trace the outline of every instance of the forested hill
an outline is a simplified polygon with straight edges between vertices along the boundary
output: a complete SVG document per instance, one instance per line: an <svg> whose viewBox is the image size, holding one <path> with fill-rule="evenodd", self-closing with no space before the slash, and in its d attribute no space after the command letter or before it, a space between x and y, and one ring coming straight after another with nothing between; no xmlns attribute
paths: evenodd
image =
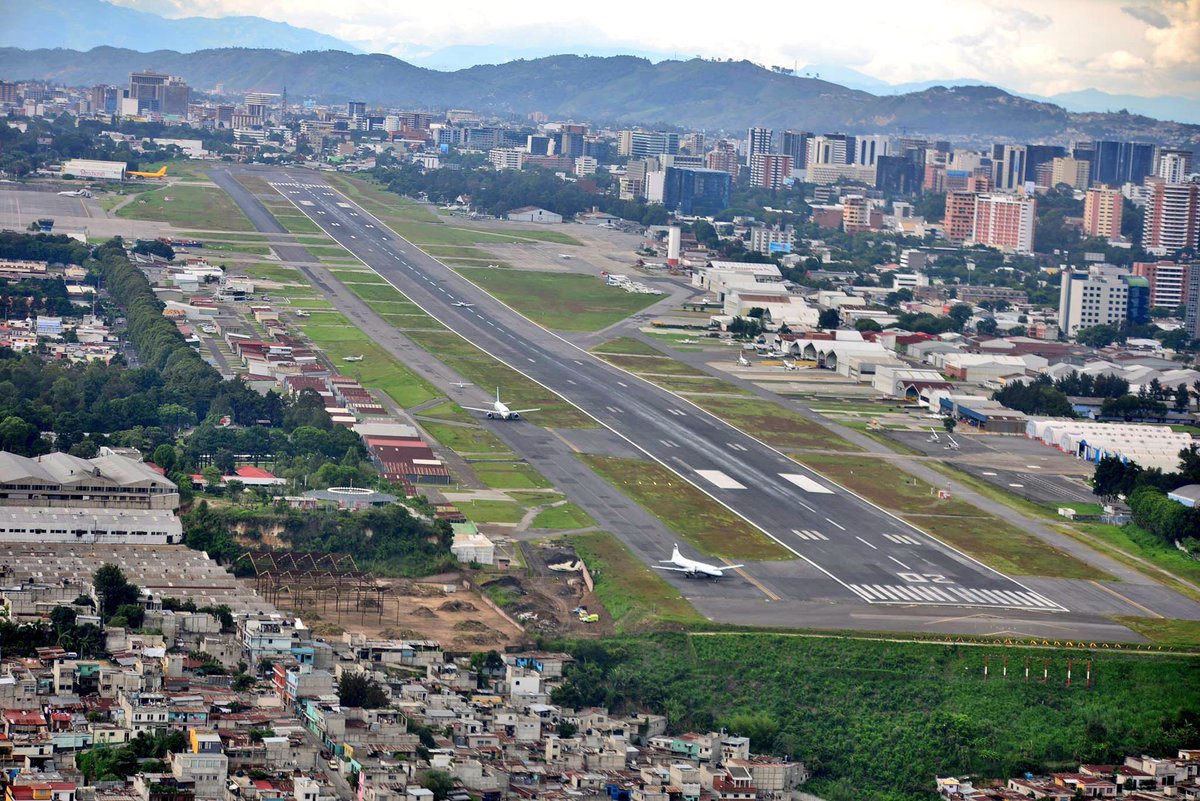
<svg viewBox="0 0 1200 801"><path fill-rule="evenodd" d="M103 46L89 51L0 48L0 75L7 79L45 79L73 85L127 82L130 71L150 68L179 75L199 90L222 84L228 92L262 91L279 92L286 87L290 97L342 103L351 99L394 106L433 109L457 107L523 116L536 110L561 119L573 118L621 124L671 124L690 128L742 130L751 125L805 129L919 134L952 138L1010 138L1026 140L1112 138L1180 144L1200 141L1200 127L1122 113L1071 113L1056 105L1025 99L992 87L940 87L899 95L877 96L821 80L777 73L746 62L721 62L701 60L652 62L628 56L597 58L564 55L444 72L423 69L384 54L358 55L332 50L295 53L278 50L231 48L182 53L166 50L147 53Z"/></svg>

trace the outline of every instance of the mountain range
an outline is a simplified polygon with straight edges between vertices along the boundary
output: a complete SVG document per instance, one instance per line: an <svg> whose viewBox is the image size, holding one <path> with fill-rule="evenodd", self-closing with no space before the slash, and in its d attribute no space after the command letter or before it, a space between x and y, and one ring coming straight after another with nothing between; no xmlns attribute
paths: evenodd
<svg viewBox="0 0 1200 801"><path fill-rule="evenodd" d="M253 16L233 16L216 18L194 17L172 19L99 0L23 0L4 4L4 17L0 29L0 45L30 48L65 48L85 50L104 45L137 49L160 48L188 51L231 46L273 48L295 51L335 49L358 53L357 48L332 36Z"/></svg>
<svg viewBox="0 0 1200 801"><path fill-rule="evenodd" d="M297 53L274 49L223 48L184 53L166 50L147 52L101 46L90 51L0 48L0 74L9 79L44 79L71 85L126 84L131 70L153 69L184 77L197 90L222 85L228 93L288 91L290 97L336 103L359 99L370 104L429 109L459 107L520 118L537 111L559 119L583 119L613 124L671 125L700 129L744 130L749 124L815 130L904 133L959 139L1000 137L1035 141L1098 138L1141 139L1176 144L1200 141L1200 126L1161 121L1126 113L1072 113L1056 105L1020 97L989 86L936 87L898 95L876 95L823 80L771 71L747 62L697 60L652 62L644 58L557 56L444 72L421 68L387 55L321 51Z"/></svg>

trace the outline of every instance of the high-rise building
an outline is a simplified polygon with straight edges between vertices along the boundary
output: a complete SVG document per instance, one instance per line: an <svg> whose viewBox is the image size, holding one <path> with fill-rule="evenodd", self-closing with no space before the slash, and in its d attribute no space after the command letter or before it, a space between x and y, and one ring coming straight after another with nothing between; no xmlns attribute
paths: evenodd
<svg viewBox="0 0 1200 801"><path fill-rule="evenodd" d="M1191 272L1200 268L1190 263L1179 263L1171 261L1135 262L1132 267L1133 275L1147 279L1150 289L1150 306L1171 309L1187 304L1191 299L1189 291Z"/></svg>
<svg viewBox="0 0 1200 801"><path fill-rule="evenodd" d="M1130 276L1127 271L1107 264L1091 265L1087 271L1073 270L1064 270L1061 275L1059 314L1059 330L1068 336L1072 336L1081 329L1104 324L1119 325L1127 320L1130 288L1126 280Z"/></svg>
<svg viewBox="0 0 1200 801"><path fill-rule="evenodd" d="M181 78L151 71L130 73L128 97L137 102L137 114L154 113L169 115L186 115L190 98L190 90L186 82Z"/></svg>
<svg viewBox="0 0 1200 801"><path fill-rule="evenodd" d="M1086 236L1113 240L1120 239L1124 199L1120 190L1099 186L1087 190L1084 200L1083 231Z"/></svg>
<svg viewBox="0 0 1200 801"><path fill-rule="evenodd" d="M706 140L704 133L692 132L694 133L685 134L680 141L680 146L681 150L686 150L688 154L701 156L705 154Z"/></svg>
<svg viewBox="0 0 1200 801"><path fill-rule="evenodd" d="M732 179L729 173L717 170L668 167L658 173L647 173L647 196L650 197L650 188L657 180L661 181L661 201L666 208L684 215L701 214L713 214L729 207L732 183Z"/></svg>
<svg viewBox="0 0 1200 801"><path fill-rule="evenodd" d="M0 80L0 103L16 103L18 95L17 90L17 84L14 82Z"/></svg>
<svg viewBox="0 0 1200 801"><path fill-rule="evenodd" d="M1200 265L1194 265L1189 269L1187 299L1185 314L1185 328L1191 340L1200 339Z"/></svg>
<svg viewBox="0 0 1200 801"><path fill-rule="evenodd" d="M1176 149L1160 148L1158 156L1158 161L1155 175L1168 183L1183 183L1187 181L1193 169L1193 151L1186 149Z"/></svg>
<svg viewBox="0 0 1200 801"><path fill-rule="evenodd" d="M1035 176L1040 168L1051 165L1055 159L1065 157L1067 153L1064 147L1056 145L1035 145L1025 145L1026 159L1024 181L1030 181L1035 180Z"/></svg>
<svg viewBox="0 0 1200 801"><path fill-rule="evenodd" d="M1091 182L1104 184L1110 186L1121 186L1126 183L1140 184L1149 175L1153 173L1155 165L1155 148L1153 144L1099 140L1092 143L1092 157Z"/></svg>
<svg viewBox="0 0 1200 801"><path fill-rule="evenodd" d="M972 238L974 230L975 204L975 193L971 191L951 191L947 193L945 211L943 222L943 232L946 239L951 242L958 244Z"/></svg>
<svg viewBox="0 0 1200 801"><path fill-rule="evenodd" d="M905 156L878 156L875 166L876 170L875 187L888 195L902 195L915 194L921 185L925 165L914 160L913 155L924 152L909 150Z"/></svg>
<svg viewBox="0 0 1200 801"><path fill-rule="evenodd" d="M1033 239L1036 216L1036 200L1018 195L994 194L990 195L976 195L972 238L976 243L1016 253L1031 253L1033 249Z"/></svg>
<svg viewBox="0 0 1200 801"><path fill-rule="evenodd" d="M861 195L849 195L842 198L843 213L842 218L843 230L848 233L862 232L871 230L871 217L872 207L868 199Z"/></svg>
<svg viewBox="0 0 1200 801"><path fill-rule="evenodd" d="M726 140L719 140L715 145L714 149L706 155L706 169L719 170L729 173L732 177L736 178L740 171L740 163L735 143Z"/></svg>
<svg viewBox="0 0 1200 801"><path fill-rule="evenodd" d="M807 142L806 167L810 167L816 165L847 164L849 155L853 152L854 144L854 138L845 134L825 134L818 136L810 137Z"/></svg>
<svg viewBox="0 0 1200 801"><path fill-rule="evenodd" d="M780 142L780 154L792 156L793 169L802 169L806 166L807 148L807 143L812 134L808 132L801 132L786 130L781 133Z"/></svg>
<svg viewBox="0 0 1200 801"><path fill-rule="evenodd" d="M882 135L872 135L870 136L858 136L854 138L854 150L852 158L848 158L848 162L863 166L874 166L878 158L882 156L890 155L890 138Z"/></svg>
<svg viewBox="0 0 1200 801"><path fill-rule="evenodd" d="M772 153L773 131L767 128L758 127L748 129L746 156L746 165L752 165L754 156Z"/></svg>
<svg viewBox="0 0 1200 801"><path fill-rule="evenodd" d="M92 105L92 112L96 114L114 114L118 111L121 92L120 87L104 84L94 86L91 90L90 97Z"/></svg>
<svg viewBox="0 0 1200 801"><path fill-rule="evenodd" d="M347 106L347 116L352 119L366 116L366 103L361 101L348 101Z"/></svg>
<svg viewBox="0 0 1200 801"><path fill-rule="evenodd" d="M1142 248L1156 255L1167 255L1186 248L1195 248L1200 242L1200 183L1194 182L1171 184L1156 178L1147 181L1149 196L1145 209L1142 242Z"/></svg>
<svg viewBox="0 0 1200 801"><path fill-rule="evenodd" d="M1090 180L1090 162L1072 157L1056 157L1050 163L1050 179L1048 183L1038 185L1044 185L1052 188L1064 183L1074 189L1083 190L1088 188Z"/></svg>
<svg viewBox="0 0 1200 801"><path fill-rule="evenodd" d="M678 153L680 141L678 133L657 131L628 130L619 132L618 139L618 155L633 158L643 158L660 155Z"/></svg>
<svg viewBox="0 0 1200 801"><path fill-rule="evenodd" d="M995 190L1001 192L1013 192L1022 188L1026 179L1027 149L1025 145L1003 144L994 144L992 152L992 179Z"/></svg>
<svg viewBox="0 0 1200 801"><path fill-rule="evenodd" d="M777 191L783 187L786 180L790 179L793 165L792 159L790 155L764 153L759 153L751 155L751 185Z"/></svg>

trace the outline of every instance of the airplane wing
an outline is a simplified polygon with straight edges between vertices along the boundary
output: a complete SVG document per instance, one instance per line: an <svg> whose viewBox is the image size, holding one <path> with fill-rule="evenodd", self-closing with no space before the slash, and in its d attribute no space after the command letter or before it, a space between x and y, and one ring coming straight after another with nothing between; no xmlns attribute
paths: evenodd
<svg viewBox="0 0 1200 801"><path fill-rule="evenodd" d="M669 566L663 565L650 565L650 567L656 569L679 572L689 572L689 569L680 567Z"/></svg>
<svg viewBox="0 0 1200 801"><path fill-rule="evenodd" d="M718 566L722 572L735 569L744 567L744 564L736 564L738 565Z"/></svg>
<svg viewBox="0 0 1200 801"><path fill-rule="evenodd" d="M532 408L530 409L519 409L511 410L512 413L518 413L523 414L525 413L541 411L541 408Z"/></svg>
<svg viewBox="0 0 1200 801"><path fill-rule="evenodd" d="M474 407L461 407L467 410L480 412L487 413L491 413L495 412L495 409L491 409Z"/></svg>

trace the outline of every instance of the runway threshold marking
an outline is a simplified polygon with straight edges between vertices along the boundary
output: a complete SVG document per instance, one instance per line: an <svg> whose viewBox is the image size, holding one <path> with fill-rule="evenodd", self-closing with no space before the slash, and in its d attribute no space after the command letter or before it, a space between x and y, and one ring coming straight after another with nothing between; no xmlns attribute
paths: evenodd
<svg viewBox="0 0 1200 801"><path fill-rule="evenodd" d="M1129 598L1123 594L1094 580L1089 580L1089 583L1127 603L1141 610L1154 618L1163 619L1164 615L1160 614L1137 602Z"/></svg>
<svg viewBox="0 0 1200 801"><path fill-rule="evenodd" d="M774 593L742 568L734 568L735 572L773 601L781 601L780 596ZM722 556L722 561L727 565L733 565L733 561Z"/></svg>
<svg viewBox="0 0 1200 801"><path fill-rule="evenodd" d="M695 470L696 473L714 485L721 489L745 489L745 486L722 471L718 470Z"/></svg>
<svg viewBox="0 0 1200 801"><path fill-rule="evenodd" d="M804 475L787 473L781 473L780 476L791 483L807 492L821 494L833 494L833 491Z"/></svg>

